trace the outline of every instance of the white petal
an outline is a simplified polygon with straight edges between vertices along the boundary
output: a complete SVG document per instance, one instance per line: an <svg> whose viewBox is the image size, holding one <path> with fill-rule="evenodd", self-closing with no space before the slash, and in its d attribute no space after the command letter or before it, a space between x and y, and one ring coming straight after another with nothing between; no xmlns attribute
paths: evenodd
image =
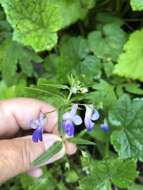
<svg viewBox="0 0 143 190"><path fill-rule="evenodd" d="M82 120L80 116L76 115L72 118L73 123L76 125L81 125L82 124Z"/></svg>
<svg viewBox="0 0 143 190"><path fill-rule="evenodd" d="M92 120L94 121L98 120L100 116L98 111L94 109L93 113L91 117Z"/></svg>
<svg viewBox="0 0 143 190"><path fill-rule="evenodd" d="M63 114L63 120L69 120L71 117L71 113L69 112L67 112Z"/></svg>
<svg viewBox="0 0 143 190"><path fill-rule="evenodd" d="M71 113L71 117L74 117L72 116L76 115L77 110L78 108L78 104L73 104L71 110L70 115Z"/></svg>

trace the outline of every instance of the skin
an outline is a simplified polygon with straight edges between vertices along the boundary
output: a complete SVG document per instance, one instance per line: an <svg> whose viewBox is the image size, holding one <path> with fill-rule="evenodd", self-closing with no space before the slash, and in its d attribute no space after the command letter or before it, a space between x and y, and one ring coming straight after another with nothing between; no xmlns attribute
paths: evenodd
<svg viewBox="0 0 143 190"><path fill-rule="evenodd" d="M38 165L36 168L31 168L31 162L41 155L46 150L55 142L61 140L57 128L57 115L56 111L52 112L52 111L56 109L44 102L33 99L27 98L17 98L15 99L11 99L3 101L0 101L0 172L1 170L0 179L0 183L1 183L23 172L28 172L28 174L37 177L43 174L41 170ZM29 132L29 123L32 118L35 119L38 117L40 111L44 112L51 112L48 116L47 122L45 127L45 131L44 135L43 142L33 143L31 139L31 135L24 135L23 137L24 132ZM62 150L51 158L48 162L42 164L42 165L51 163L63 157L65 153L70 154L74 154L76 150L76 146L66 141Z"/></svg>

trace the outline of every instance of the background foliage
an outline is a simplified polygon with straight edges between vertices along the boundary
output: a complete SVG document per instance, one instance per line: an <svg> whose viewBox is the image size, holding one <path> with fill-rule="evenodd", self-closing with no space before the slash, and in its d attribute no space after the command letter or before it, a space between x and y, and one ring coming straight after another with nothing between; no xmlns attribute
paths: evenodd
<svg viewBox="0 0 143 190"><path fill-rule="evenodd" d="M65 107L68 94L67 88L76 89L69 103L77 102L81 104L93 104L99 111L101 115L100 120L96 123L93 132L82 132L83 126L80 126L76 131L78 135L74 140L75 144L80 144L77 153L71 157L65 157L61 160L53 164L43 168L43 175L40 179L35 179L24 174L18 176L6 183L0 186L0 190L73 190L143 190L143 184L143 90L143 0L47 0L0 0L0 99L23 96L35 97L51 103L59 109L64 105ZM107 134L99 127L105 118L109 126L110 130ZM80 113L84 116L84 111ZM82 136L82 140L77 138Z"/></svg>

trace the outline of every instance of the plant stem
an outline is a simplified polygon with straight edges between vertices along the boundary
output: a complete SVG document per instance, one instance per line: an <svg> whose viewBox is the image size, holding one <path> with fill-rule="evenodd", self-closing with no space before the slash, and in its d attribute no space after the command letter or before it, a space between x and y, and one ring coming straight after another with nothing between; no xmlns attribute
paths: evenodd
<svg viewBox="0 0 143 190"><path fill-rule="evenodd" d="M110 2L110 0L107 0L103 1L100 5L101 7L105 5Z"/></svg>
<svg viewBox="0 0 143 190"><path fill-rule="evenodd" d="M109 156L109 139L106 140L105 149L104 158L108 158Z"/></svg>
<svg viewBox="0 0 143 190"><path fill-rule="evenodd" d="M84 36L85 36L84 29L81 22L79 20L78 24L79 30L81 35Z"/></svg>
<svg viewBox="0 0 143 190"><path fill-rule="evenodd" d="M71 98L72 95L72 91L70 90L69 94L66 100L66 103L68 103Z"/></svg>
<svg viewBox="0 0 143 190"><path fill-rule="evenodd" d="M120 9L121 5L120 0L116 0L116 13L119 14L120 13Z"/></svg>
<svg viewBox="0 0 143 190"><path fill-rule="evenodd" d="M126 22L139 22L143 21L143 18L128 18L124 19Z"/></svg>

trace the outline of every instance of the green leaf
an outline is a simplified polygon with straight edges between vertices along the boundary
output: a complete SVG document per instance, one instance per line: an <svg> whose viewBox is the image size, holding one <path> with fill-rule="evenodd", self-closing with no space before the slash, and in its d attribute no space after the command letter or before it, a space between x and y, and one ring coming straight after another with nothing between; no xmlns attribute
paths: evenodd
<svg viewBox="0 0 143 190"><path fill-rule="evenodd" d="M1 2L7 16L7 19L14 29L13 39L27 46L31 46L35 50L37 51L50 50L56 45L58 36L57 35L57 31L70 24L78 20L79 19L83 19L87 13L89 9L95 5L94 0L90 0L88 4L83 0L79 1L75 0L74 1L60 0L36 0L38 1L32 0L27 0L23 1L19 0L5 0Z"/></svg>
<svg viewBox="0 0 143 190"><path fill-rule="evenodd" d="M127 160L113 159L109 159L111 160L97 161L93 161L93 159L90 163L89 170L89 175L84 178L80 181L80 189L83 190L103 190L103 189L107 190L111 190L111 183L112 183L120 188L125 188L132 184L138 173L136 171L136 162L133 160Z"/></svg>
<svg viewBox="0 0 143 190"><path fill-rule="evenodd" d="M49 88L54 88L66 90L69 90L69 87L67 85L57 84L57 82L55 81L49 81L43 78L41 78L38 80L38 84L37 84L40 88L40 86L44 86L46 89L46 87Z"/></svg>
<svg viewBox="0 0 143 190"><path fill-rule="evenodd" d="M103 80L101 80L100 83L95 84L93 87L95 90L94 92L89 92L86 96L85 94L85 99L90 103L95 104L95 105L100 107L100 106L108 109L116 100L116 96L114 91L114 87L105 81Z"/></svg>
<svg viewBox="0 0 143 190"><path fill-rule="evenodd" d="M114 72L114 74L128 78L134 79L135 80L137 79L143 81L143 77L142 73L143 67L143 53L142 55L143 49L143 43L142 39L143 33L143 29L139 31L137 31L132 33L129 39L125 45L124 48L124 53L121 54L119 58L118 63L115 67Z"/></svg>
<svg viewBox="0 0 143 190"><path fill-rule="evenodd" d="M116 15L111 14L111 12L97 12L96 18L99 24L101 25L102 23L102 25L114 23L119 24L117 25L121 26L125 23L124 22L121 18L114 16Z"/></svg>
<svg viewBox="0 0 143 190"><path fill-rule="evenodd" d="M48 189L53 190L55 190L56 184L56 182L55 177L54 179L50 171L48 170L46 169L48 168L44 168L43 170L43 174L40 178L36 178L29 176L25 174L20 175L20 181L22 185L22 189L25 190L47 190L47 185L48 187Z"/></svg>
<svg viewBox="0 0 143 190"><path fill-rule="evenodd" d="M42 60L42 58L36 54L35 53L34 51L25 48L16 42L11 40L12 39L6 39L0 46L0 68L2 72L3 79L9 84L13 84L18 80L17 67L18 63L23 71L21 72L28 76L32 76L34 73L32 62L32 61L37 62L41 62Z"/></svg>
<svg viewBox="0 0 143 190"><path fill-rule="evenodd" d="M63 36L60 42L59 53L59 55L53 54L49 55L46 59L44 65L46 69L50 74L52 78L56 75L55 79L63 83L68 82L68 76L72 74L75 76L76 74L78 79L84 83L87 84L91 83L94 79L100 78L101 74L101 61L95 56L90 54L90 52L88 46L87 40L81 36L75 37L64 35L66 36ZM81 73L80 75L78 74Z"/></svg>
<svg viewBox="0 0 143 190"><path fill-rule="evenodd" d="M0 83L0 98L1 100L5 99L12 98L19 96L22 96L23 94L23 90L26 84L26 82L22 80L18 81L20 82L15 85L8 87L4 80L1 80Z"/></svg>
<svg viewBox="0 0 143 190"><path fill-rule="evenodd" d="M85 39L81 36L76 37L68 36L63 36L63 37L60 42L60 52L61 56L65 57L72 58L75 63L77 62L75 61L81 61L79 60L84 59L89 52L88 44L87 43L86 39Z"/></svg>
<svg viewBox="0 0 143 190"><path fill-rule="evenodd" d="M50 54L44 59L44 63L43 63L45 71L47 71L45 72L49 74L47 75L46 73L46 78L52 80L50 79L54 79L55 80L57 76L57 68L58 64L62 64L61 63L60 55L59 57L57 54L52 53Z"/></svg>
<svg viewBox="0 0 143 190"><path fill-rule="evenodd" d="M51 104L57 108L60 108L65 102L65 98L57 93L54 92L50 90L45 90L44 86L43 88L39 87L41 88L37 87L28 87L26 88L25 89L25 96L36 98L38 98L42 100L47 102L47 103Z"/></svg>
<svg viewBox="0 0 143 190"><path fill-rule="evenodd" d="M141 185L133 184L132 186L127 189L129 190L143 190L143 186Z"/></svg>
<svg viewBox="0 0 143 190"><path fill-rule="evenodd" d="M118 162L117 160L111 161L110 165L109 167L111 172L110 174L112 177L112 182L119 187L122 188L128 187L131 183L132 184L135 179L138 175L138 172L136 170L136 161L134 160L124 160L126 161L120 160L118 158Z"/></svg>
<svg viewBox="0 0 143 190"><path fill-rule="evenodd" d="M25 45L29 46L29 45L37 51L41 51L47 49L51 49L57 42L57 36L56 32L61 28L62 24L62 22L60 12L60 8L54 3L50 3L50 0L37 0L39 1L31 0L27 0L23 1L19 0L5 0L1 2L4 9L6 13L8 21L12 26L14 28L13 39L24 44Z"/></svg>
<svg viewBox="0 0 143 190"><path fill-rule="evenodd" d="M53 96L59 98L59 100L63 101L64 100L63 97L58 94L56 94L50 91L42 89L43 88L35 87L26 87L27 91L35 93L35 95L42 94L44 97L44 93L47 97L47 95Z"/></svg>
<svg viewBox="0 0 143 190"><path fill-rule="evenodd" d="M58 66L56 67L57 75L57 79L63 82L66 81L68 81L68 75L72 74L71 73L75 74L77 72L79 73L82 66L82 62L86 57L88 55L89 51L88 47L87 42L84 38L80 36L76 37L65 36L61 39L60 46L60 63L56 65Z"/></svg>
<svg viewBox="0 0 143 190"><path fill-rule="evenodd" d="M16 74L17 66L17 57L15 50L15 46L11 40L7 40L3 42L0 46L0 66L2 73L3 79L9 83L10 82L11 84L11 80L14 79L16 79L16 75L14 74ZM15 78L14 77L15 75Z"/></svg>
<svg viewBox="0 0 143 190"><path fill-rule="evenodd" d="M71 170L65 173L66 182L69 183L74 183L78 181L79 177L77 173L73 170Z"/></svg>
<svg viewBox="0 0 143 190"><path fill-rule="evenodd" d="M143 1L141 0L130 0L131 6L134 11L142 11L143 9Z"/></svg>
<svg viewBox="0 0 143 190"><path fill-rule="evenodd" d="M0 41L2 44L3 40L4 40L10 37L11 35L11 31L12 33L10 25L7 21L8 20L5 20L4 14L0 9Z"/></svg>
<svg viewBox="0 0 143 190"><path fill-rule="evenodd" d="M104 71L107 76L108 77L112 76L113 70L114 70L114 66L113 62L109 60L110 61L105 62L103 66L104 67Z"/></svg>
<svg viewBox="0 0 143 190"><path fill-rule="evenodd" d="M4 81L0 81L0 99L2 99L11 98L16 96L15 87L16 86L7 87L7 86Z"/></svg>
<svg viewBox="0 0 143 190"><path fill-rule="evenodd" d="M59 4L60 8L60 10L61 16L63 20L62 21L62 27L68 26L69 25L75 22L79 19L84 19L86 15L88 12L88 10L94 7L96 0L87 0L89 1L83 0L59 0L61 1L57 0L54 0L56 4Z"/></svg>
<svg viewBox="0 0 143 190"><path fill-rule="evenodd" d="M56 154L61 150L63 146L62 142L55 142L48 150L35 160L32 162L32 166L38 166L44 163L54 156Z"/></svg>
<svg viewBox="0 0 143 190"><path fill-rule="evenodd" d="M80 145L93 145L97 144L93 142L85 139L79 138L75 138L77 137L69 139L69 141L75 144Z"/></svg>
<svg viewBox="0 0 143 190"><path fill-rule="evenodd" d="M143 100L137 100L131 101L129 97L125 95L120 98L114 105L109 112L109 121L113 128L118 130L114 131L111 136L111 142L121 158L123 158L123 159L132 157L141 160L143 160L143 140L142 136L143 132L143 125L142 127L143 119Z"/></svg>
<svg viewBox="0 0 143 190"><path fill-rule="evenodd" d="M143 95L143 90L141 89L139 84L135 83L127 83L129 84L125 84L124 86L127 92L132 93L130 94Z"/></svg>
<svg viewBox="0 0 143 190"><path fill-rule="evenodd" d="M92 80L91 81L95 78L97 79L100 78L101 74L101 63L100 59L99 59L96 57L92 55L87 56L81 63L80 66L80 71L82 74L82 78L86 80L87 80L88 77L88 81Z"/></svg>
<svg viewBox="0 0 143 190"><path fill-rule="evenodd" d="M118 24L114 23L110 23L112 24L107 24L103 26L102 30L92 31L94 32L89 33L88 37L88 41L89 43L90 49L97 57L105 59L110 59L114 61L116 61L118 57L122 51L123 46L126 40L126 36L125 34Z"/></svg>

